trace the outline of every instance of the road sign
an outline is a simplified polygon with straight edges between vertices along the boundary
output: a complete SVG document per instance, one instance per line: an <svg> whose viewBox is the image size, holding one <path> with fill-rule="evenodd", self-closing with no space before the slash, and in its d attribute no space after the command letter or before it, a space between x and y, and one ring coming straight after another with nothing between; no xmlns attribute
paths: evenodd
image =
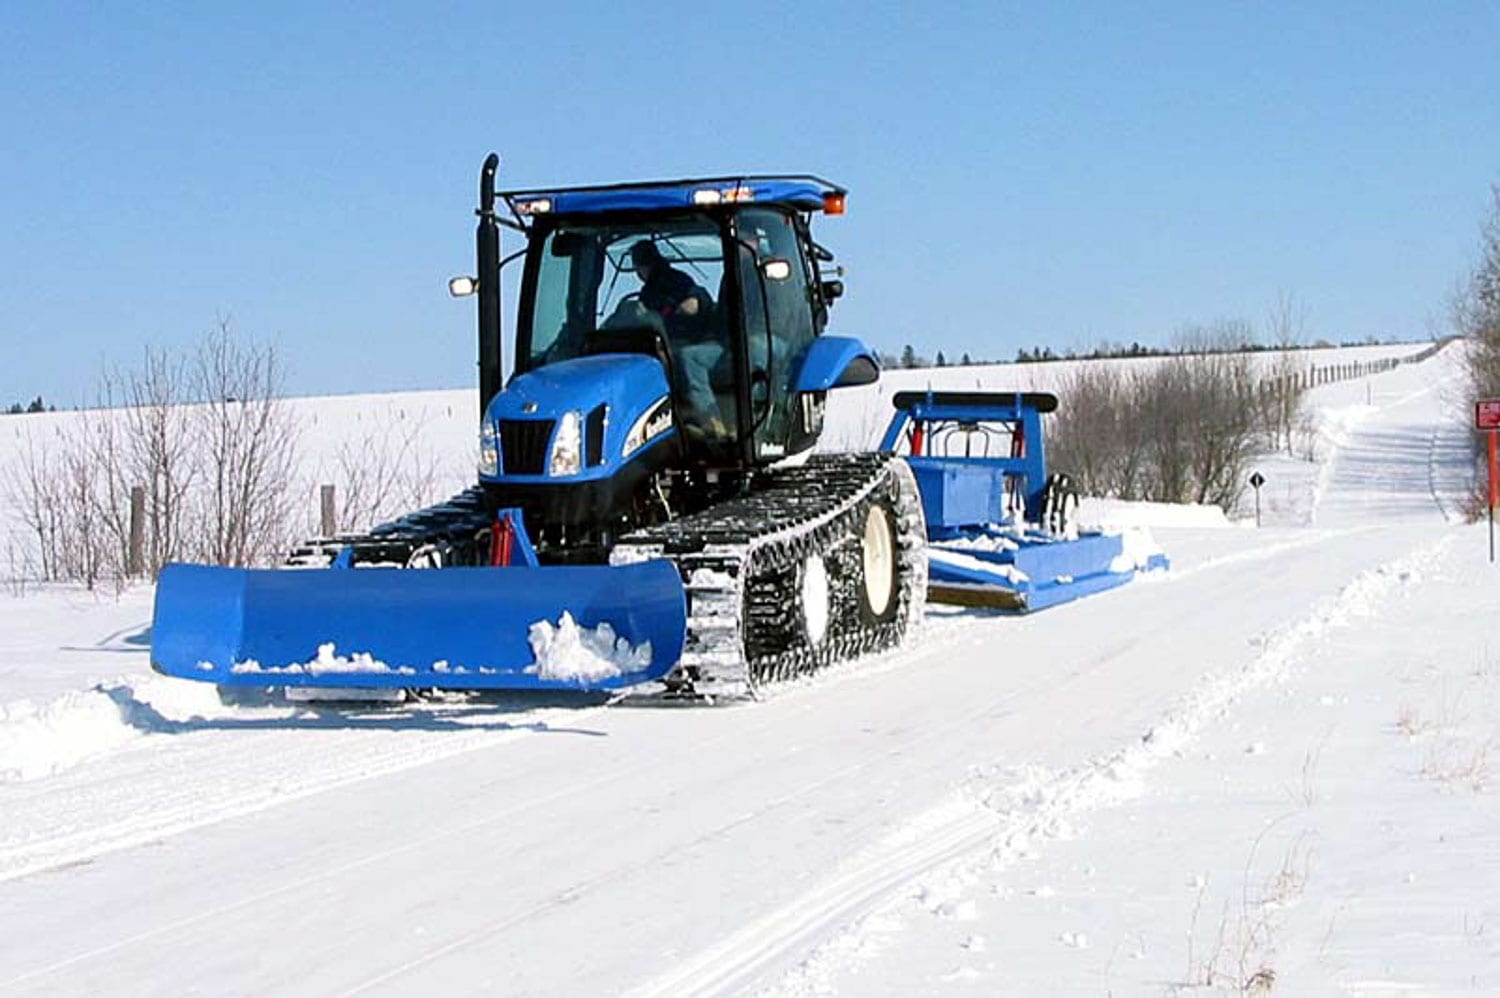
<svg viewBox="0 0 1500 998"><path fill-rule="evenodd" d="M1489 523L1489 533L1490 563L1495 562L1495 509L1500 499L1500 458L1497 454L1497 438L1500 434L1500 399L1482 399L1475 403L1475 425L1477 430L1486 431L1487 439L1488 488L1487 503Z"/></svg>
<svg viewBox="0 0 1500 998"><path fill-rule="evenodd" d="M1475 412L1475 425L1477 430L1500 430L1500 399L1488 399L1476 401Z"/></svg>
<svg viewBox="0 0 1500 998"><path fill-rule="evenodd" d="M1252 473L1248 483L1253 487L1251 488L1259 489L1265 482L1264 477L1257 471Z"/></svg>

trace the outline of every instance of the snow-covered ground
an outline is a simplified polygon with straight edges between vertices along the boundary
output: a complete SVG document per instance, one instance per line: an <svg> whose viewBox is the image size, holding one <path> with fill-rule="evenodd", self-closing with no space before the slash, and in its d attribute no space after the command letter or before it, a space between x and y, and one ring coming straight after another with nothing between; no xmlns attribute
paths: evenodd
<svg viewBox="0 0 1500 998"><path fill-rule="evenodd" d="M275 704L223 707L209 687L151 676L146 663L150 592L96 597L63 589L0 595L0 994L493 993L523 995L1122 995L1270 989L1289 994L1493 993L1500 989L1500 825L1489 751L1500 751L1500 644L1490 639L1497 568L1486 562L1484 529L1457 523L1458 496L1468 488L1467 432L1447 394L1457 372L1452 349L1422 364L1314 391L1319 461L1268 457L1261 529L1210 510L1090 504L1089 515L1122 526L1145 523L1174 560L1172 572L1025 619L939 609L910 648L777 689L754 705L686 710L566 697L521 697L364 709ZM870 406L849 404L836 418L860 427ZM1039 388L1000 368L994 387ZM453 422L473 421L455 392Z"/></svg>

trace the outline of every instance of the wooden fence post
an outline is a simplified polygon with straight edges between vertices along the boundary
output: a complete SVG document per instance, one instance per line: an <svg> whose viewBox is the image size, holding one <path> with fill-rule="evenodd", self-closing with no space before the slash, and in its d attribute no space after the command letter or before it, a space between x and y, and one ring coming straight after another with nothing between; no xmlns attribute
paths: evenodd
<svg viewBox="0 0 1500 998"><path fill-rule="evenodd" d="M321 509L321 535L326 538L333 537L336 529L336 516L335 487L331 484L323 484L320 489Z"/></svg>
<svg viewBox="0 0 1500 998"><path fill-rule="evenodd" d="M131 577L140 577L144 575L145 491L142 486L133 486L130 491L129 545L127 559L127 575Z"/></svg>

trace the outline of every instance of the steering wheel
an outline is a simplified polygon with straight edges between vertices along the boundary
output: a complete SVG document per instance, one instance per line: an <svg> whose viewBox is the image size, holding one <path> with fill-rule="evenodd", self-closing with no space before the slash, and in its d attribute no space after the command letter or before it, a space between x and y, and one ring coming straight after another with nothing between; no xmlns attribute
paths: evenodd
<svg viewBox="0 0 1500 998"><path fill-rule="evenodd" d="M620 299L609 317L600 324L599 329L604 330L628 328L650 328L664 337L666 334L665 319L656 311L645 306L641 301L639 292L631 292Z"/></svg>
<svg viewBox="0 0 1500 998"><path fill-rule="evenodd" d="M612 313L584 345L584 353L591 354L615 352L637 353L658 358L671 377L671 353L663 317L640 303L638 293L632 293L619 301Z"/></svg>

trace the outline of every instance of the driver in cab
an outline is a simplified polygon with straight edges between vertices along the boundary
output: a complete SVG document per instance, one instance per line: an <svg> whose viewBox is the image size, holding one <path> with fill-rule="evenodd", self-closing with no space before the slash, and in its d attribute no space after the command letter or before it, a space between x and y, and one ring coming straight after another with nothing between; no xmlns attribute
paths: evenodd
<svg viewBox="0 0 1500 998"><path fill-rule="evenodd" d="M642 283L639 299L643 307L662 316L669 338L676 339L684 332L695 331L707 314L711 303L707 292L685 273L669 265L651 240L640 240L632 245L630 252L634 268Z"/></svg>
<svg viewBox="0 0 1500 998"><path fill-rule="evenodd" d="M630 252L634 268L642 283L639 299L641 307L661 316L667 336L672 342L671 353L685 402L684 425L690 436L698 440L724 439L729 433L711 385L710 372L723 356L723 346L707 336L712 301L705 290L686 274L667 263L654 243L649 240L640 240L632 245Z"/></svg>

